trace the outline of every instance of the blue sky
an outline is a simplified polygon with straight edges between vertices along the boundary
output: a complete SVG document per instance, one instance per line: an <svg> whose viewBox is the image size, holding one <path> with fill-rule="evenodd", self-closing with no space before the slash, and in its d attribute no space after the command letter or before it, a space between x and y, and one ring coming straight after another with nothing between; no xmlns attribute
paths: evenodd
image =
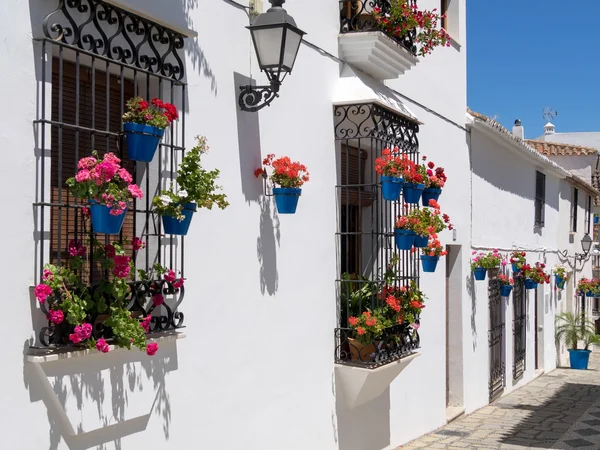
<svg viewBox="0 0 600 450"><path fill-rule="evenodd" d="M542 114L544 107L549 106L559 113L555 120L556 132L581 131L600 131L600 34L597 26L600 15L600 0L575 1L567 0L467 0L468 105L474 110L489 116L498 116L497 120L510 130L516 118L520 118L525 129L526 138L535 138L543 134L544 119Z"/></svg>

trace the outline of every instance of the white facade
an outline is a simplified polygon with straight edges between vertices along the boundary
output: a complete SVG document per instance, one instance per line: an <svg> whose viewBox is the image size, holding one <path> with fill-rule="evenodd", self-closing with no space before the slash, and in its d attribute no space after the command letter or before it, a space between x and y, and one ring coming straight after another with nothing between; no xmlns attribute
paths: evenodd
<svg viewBox="0 0 600 450"><path fill-rule="evenodd" d="M0 92L11 108L3 111L0 141L7 150L1 178L6 209L17 219L2 224L6 239L2 269L11 278L4 291L11 304L10 318L0 332L5 345L6 368L3 372L2 430L6 448L34 449L119 448L128 449L189 448L192 442L204 448L357 450L393 448L446 423L445 275L442 262L436 274L423 274L421 284L430 301L422 317L420 353L377 399L350 410L337 388L333 361L336 318L336 159L332 107L342 64L338 51L339 11L337 2L290 1L284 6L307 34L294 68L271 107L256 113L241 112L237 104L239 88L250 77L265 85L265 76L259 72L249 33L247 11L234 2L165 2L157 0L110 0L111 4L123 5L165 25L198 35L187 39L185 50L187 92L186 111L186 146L191 147L193 135L205 135L211 148L204 165L221 169L220 180L231 204L229 209L198 212L186 243L186 301L180 306L186 317L185 339L163 343L154 359L137 352L115 351L37 365L24 360L40 323L39 311L30 289L36 284L34 256L34 200L40 151L32 123L39 118L41 101L40 44L31 40L42 35L42 20L55 6L52 2L8 0L3 27L6 37L0 56L12 69L3 71ZM455 246L451 313L462 311L457 320L470 324L470 298L464 281L469 275L470 212L464 201L470 197L468 178L469 157L463 125L466 95L466 47L465 0L451 2L455 41L450 48L438 49L396 80L386 82L423 123L419 136L421 152L445 168L450 180L441 199L444 211L450 214L458 232L442 234L442 241ZM276 216L271 200L262 197L262 185L252 174L267 153L285 154L306 164L311 173L295 216ZM451 381L457 405L466 404L471 369ZM467 326L462 342L452 344L457 355L473 347ZM46 104L49 111L52 82L46 76ZM421 1L419 7L431 9L439 5L436 0ZM466 364L479 364L479 354L466 358ZM478 349L485 347L485 333L478 334Z"/></svg>
<svg viewBox="0 0 600 450"><path fill-rule="evenodd" d="M585 276L590 278L592 269L590 258L575 262L575 253L582 253L581 240L587 232L586 225L587 195L594 195L594 189L575 180L568 171L536 151L491 119L470 116L471 126L470 144L472 163L472 188L473 226L472 245L474 251L488 251L495 248L508 255L515 250L526 251L528 263L543 262L548 272L558 265L566 266L571 278L563 290L556 290L554 280L533 290L527 290L526 349L525 372L516 381L513 376L514 344L513 338L514 294L503 300L505 328L504 337L505 385L504 394L528 382L544 371L552 371L559 364L568 364L564 342L556 349L554 324L556 313L579 310L581 301L574 296L576 281ZM488 325L488 282L475 282L473 293L473 322L478 329L485 331ZM487 386L480 382L485 379L486 367L474 365L471 375L479 389L468 390L473 409L487 404ZM543 227L535 226L536 171L545 174L545 222ZM579 188L577 232L572 232L571 212L573 187ZM478 332L479 339L476 351L482 360L487 350L486 336ZM504 272L511 275L512 271L508 265ZM589 299L586 311L591 312Z"/></svg>

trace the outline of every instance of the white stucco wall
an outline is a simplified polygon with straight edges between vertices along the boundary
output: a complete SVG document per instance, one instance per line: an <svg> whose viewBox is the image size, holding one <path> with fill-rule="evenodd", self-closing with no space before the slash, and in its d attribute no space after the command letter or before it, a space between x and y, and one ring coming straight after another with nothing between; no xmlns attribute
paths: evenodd
<svg viewBox="0 0 600 450"><path fill-rule="evenodd" d="M596 167L596 163L598 159L597 154L592 156L549 156L550 159L566 169L590 183L592 182L592 174Z"/></svg>
<svg viewBox="0 0 600 450"><path fill-rule="evenodd" d="M600 150L600 132L571 132L569 133L555 133L543 135L538 138L538 140L542 140L548 142L565 143L575 145L586 146Z"/></svg>
<svg viewBox="0 0 600 450"><path fill-rule="evenodd" d="M565 177L557 174L543 163L536 163L514 152L514 142L509 143L503 137L491 139L490 134L474 127L471 134L470 144L473 173L472 189L473 195L473 233L472 244L474 250L499 248L505 255L512 249L526 250L528 263L545 262L548 271L559 264L571 267L575 253L581 251L580 241L584 235L585 202L582 198L578 206L580 218L578 232L569 240L571 199L570 194L571 184ZM535 364L535 332L538 339L538 370L552 371L557 365L557 352L554 336L554 323L556 314L567 309L569 302L574 302L572 284L561 291L555 290L553 279L550 285L540 285L537 290L537 305L534 291L527 290L526 355L526 369L521 379L513 381L513 327L514 311L513 296L503 300L505 315L505 331L504 336L506 375L505 394L532 380L536 375ZM479 332L474 333L472 357L475 362L488 361L487 331L489 314L487 292L488 282L474 281L472 324ZM466 404L467 412L480 407L488 402L487 380L488 374L488 364L474 364L468 375L474 388L467 391ZM534 228L535 173L537 169L546 174L545 226L541 229ZM591 262L578 265L577 278L591 275ZM562 364L566 363L566 349L561 345L559 352ZM537 331L535 319L536 307L538 316ZM507 267L506 273L512 273Z"/></svg>
<svg viewBox="0 0 600 450"><path fill-rule="evenodd" d="M31 322L40 315L28 291L34 283L33 212L37 151L33 128L37 107L33 35L39 35L42 0L7 0L2 6L5 36L0 55L12 67L1 74L0 93L11 108L0 111L0 144L7 149L1 175L4 207L17 219L2 223L5 245L1 268L11 278L4 291L11 304L10 319L0 330L5 347L5 369L0 376L4 389L0 427L6 448L59 450L106 444L106 449L188 448L193 441L203 448L358 450L392 448L445 423L445 297L443 260L436 274L423 274L421 284L429 299L421 326L422 356L409 365L381 397L359 409L347 410L337 394L333 369L336 260L335 149L331 98L340 71L340 61L303 44L293 74L284 81L278 100L258 114L238 112L239 75L253 75L260 84L265 81L252 54L247 13L229 2L180 1L167 5L160 1L127 0L127 4L175 25L198 31L198 37L187 42L186 61L188 90L187 147L195 134L206 135L211 149L204 164L221 169L220 181L232 206L225 211L199 211L186 241L187 298L180 308L186 315L186 340L164 345L154 360L138 354L120 353L88 356L72 363L59 363L45 368L54 393L42 393L43 380L22 358L35 333ZM459 2L462 47L440 49L390 86L426 107L406 101L424 123L419 134L421 152L445 168L450 179L440 201L457 226L456 241L448 231L441 236L444 243L460 245L467 254L470 239L469 160L464 130L466 39L463 1ZM261 198L262 187L252 174L267 153L286 154L305 163L312 173L295 216L274 217L273 205ZM285 4L311 42L336 56L339 13L337 2L291 0ZM65 437L66 426L51 408L56 398L62 404L80 437ZM471 301L465 285L455 290L464 309L463 323L470 324ZM467 361L471 364L486 346L485 325L478 314L477 353ZM465 348L471 348L472 329L464 330ZM461 258L463 277L468 278L468 257ZM437 2L428 0L419 5L424 8L437 7ZM465 373L465 387L472 381L471 369ZM111 424L102 431L87 432Z"/></svg>

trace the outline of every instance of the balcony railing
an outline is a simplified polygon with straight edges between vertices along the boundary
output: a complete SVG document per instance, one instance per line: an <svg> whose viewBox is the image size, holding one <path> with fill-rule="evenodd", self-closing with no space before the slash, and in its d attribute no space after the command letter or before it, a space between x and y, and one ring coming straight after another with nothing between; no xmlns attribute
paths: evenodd
<svg viewBox="0 0 600 450"><path fill-rule="evenodd" d="M340 34L355 33L374 31L381 31L416 57L417 51L415 43L416 31L414 30L406 34L398 36L394 34L386 32L379 26L373 14L374 8L379 8L384 16L390 10L391 6L389 0L340 0ZM408 0L414 4L416 0Z"/></svg>

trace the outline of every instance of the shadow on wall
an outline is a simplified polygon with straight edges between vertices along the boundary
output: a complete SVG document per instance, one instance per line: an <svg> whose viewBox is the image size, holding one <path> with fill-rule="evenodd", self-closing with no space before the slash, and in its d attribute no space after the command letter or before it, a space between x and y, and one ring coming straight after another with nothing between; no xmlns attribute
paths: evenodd
<svg viewBox="0 0 600 450"><path fill-rule="evenodd" d="M474 277L470 270L465 278L465 282L467 290L467 293L471 300L471 327L473 342L473 350L475 351L477 347L477 298L476 294Z"/></svg>
<svg viewBox="0 0 600 450"><path fill-rule="evenodd" d="M380 450L386 448L390 445L390 391L388 387L380 396L368 402L350 409L346 405L342 395L336 395L337 434L338 450Z"/></svg>
<svg viewBox="0 0 600 450"><path fill-rule="evenodd" d="M127 351L119 350L106 354L92 354L87 356L50 362L42 364L25 362L23 370L24 385L29 390L31 402L43 401L47 409L49 426L49 450L57 450L62 439L71 450L83 450L95 447L99 450L107 449L106 444L112 442L115 449L120 450L122 438L145 430L152 415L162 418L164 437L168 441L171 418L171 407L165 379L166 374L178 368L176 342L162 342L158 353L152 358L137 350ZM28 349L30 342L26 340L24 351Z"/></svg>
<svg viewBox="0 0 600 450"><path fill-rule="evenodd" d="M247 203L258 203L261 209L259 235L257 239L257 257L260 264L260 285L262 294L274 295L278 288L277 249L280 244L280 226L279 217L272 203L272 197L264 195L263 181L254 175L255 170L262 167L259 115L255 113L242 111L236 103L239 158L240 162L240 174L242 190ZM255 84L253 80L241 74L234 72L234 99L238 102L239 86Z"/></svg>

